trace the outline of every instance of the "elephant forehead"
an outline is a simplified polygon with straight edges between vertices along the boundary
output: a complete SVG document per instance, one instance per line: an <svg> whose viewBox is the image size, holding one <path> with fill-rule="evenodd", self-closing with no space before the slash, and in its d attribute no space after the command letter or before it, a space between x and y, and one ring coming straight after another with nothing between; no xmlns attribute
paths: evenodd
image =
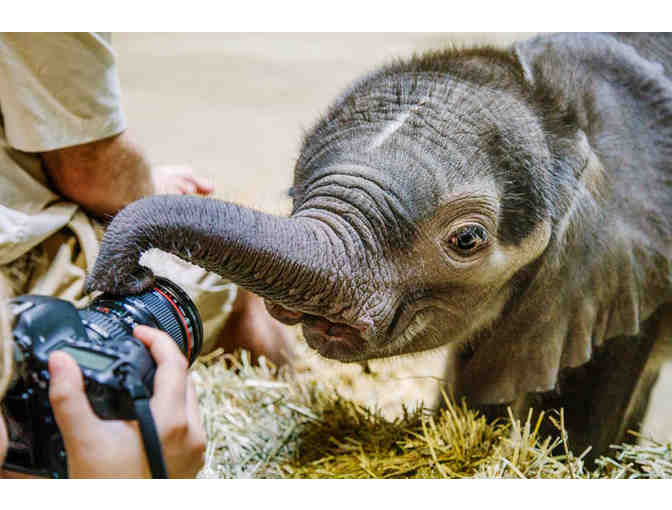
<svg viewBox="0 0 672 510"><path fill-rule="evenodd" d="M534 119L526 101L517 89L504 89L493 84L476 83L466 78L436 72L414 73L400 73L378 76L353 89L334 104L327 115L317 123L304 140L301 157L298 162L299 167L305 166L327 146L338 145L347 139L366 137L366 145L371 149L381 148L395 134L413 131L416 139L426 138L435 148L445 148L452 143L474 145L476 139L490 132L493 128L510 131L520 126L521 133L529 137L530 122Z"/></svg>
<svg viewBox="0 0 672 510"><path fill-rule="evenodd" d="M338 167L355 166L372 168L371 176L385 186L390 183L410 198L430 194L429 202L435 203L445 194L481 179L494 178L502 189L509 182L527 182L533 169L547 167L550 159L541 126L531 111L519 100L511 97L479 97L475 94L447 94L429 99L418 96L414 103L386 103L378 107L368 103L370 110L358 118L344 114L344 118L316 131L322 134L307 145L298 161L295 174L295 184L301 187ZM475 87L487 94L494 94L485 87ZM526 191L518 188L518 194Z"/></svg>

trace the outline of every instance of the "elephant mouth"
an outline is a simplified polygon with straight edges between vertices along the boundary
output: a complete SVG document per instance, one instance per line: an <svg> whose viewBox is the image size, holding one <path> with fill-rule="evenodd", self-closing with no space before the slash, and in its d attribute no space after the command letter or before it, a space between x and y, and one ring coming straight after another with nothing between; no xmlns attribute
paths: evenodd
<svg viewBox="0 0 672 510"><path fill-rule="evenodd" d="M343 361L354 361L364 359L365 347L368 343L363 337L359 329L344 323L332 321L320 316L290 310L280 305L266 302L266 306L269 312L274 318L290 326L301 322L305 340L309 346L323 356L327 358Z"/></svg>

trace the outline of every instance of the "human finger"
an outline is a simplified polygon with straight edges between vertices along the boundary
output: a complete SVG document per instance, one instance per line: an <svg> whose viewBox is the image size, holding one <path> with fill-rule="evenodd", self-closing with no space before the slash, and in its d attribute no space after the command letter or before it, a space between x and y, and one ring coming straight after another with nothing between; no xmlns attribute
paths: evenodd
<svg viewBox="0 0 672 510"><path fill-rule="evenodd" d="M204 429L197 394L193 380L189 377L187 382L186 401L186 408L188 420L196 435L196 439L205 442L206 438L205 430Z"/></svg>
<svg viewBox="0 0 672 510"><path fill-rule="evenodd" d="M211 180L205 177L192 174L188 177L190 181L195 187L195 192L202 195L206 195L212 193L214 190L214 186Z"/></svg>
<svg viewBox="0 0 672 510"><path fill-rule="evenodd" d="M191 194L196 193L197 189L196 185L192 182L186 178L178 177L177 187L182 194Z"/></svg>
<svg viewBox="0 0 672 510"><path fill-rule="evenodd" d="M205 453L207 445L207 437L202 422L196 392L193 382L190 377L187 382L186 400L185 404L187 417L186 428L174 431L173 437L176 441L172 444L179 447L179 455L175 455L171 460L172 468L171 475L175 477L194 477L202 468L205 461Z"/></svg>
<svg viewBox="0 0 672 510"><path fill-rule="evenodd" d="M211 193L215 190L214 185L209 179L203 178L199 178L197 184L197 191L199 194L206 195Z"/></svg>
<svg viewBox="0 0 672 510"><path fill-rule="evenodd" d="M89 438L95 439L101 420L94 414L85 392L83 376L79 367L73 358L63 351L55 351L49 356L48 365L50 375L49 398L55 419L67 446L76 442L79 443Z"/></svg>
<svg viewBox="0 0 672 510"><path fill-rule="evenodd" d="M154 412L163 417L173 416L178 419L182 418L184 414L183 404L186 400L187 360L171 337L164 332L141 324L134 329L134 334L149 350L157 365L154 381L154 390L151 405ZM174 403L179 403L176 407Z"/></svg>

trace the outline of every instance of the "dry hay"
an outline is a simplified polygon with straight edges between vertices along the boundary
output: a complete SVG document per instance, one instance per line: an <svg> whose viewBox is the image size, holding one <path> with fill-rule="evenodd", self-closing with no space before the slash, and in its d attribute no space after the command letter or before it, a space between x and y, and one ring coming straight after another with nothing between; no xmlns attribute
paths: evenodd
<svg viewBox="0 0 672 510"><path fill-rule="evenodd" d="M278 370L261 358L258 364L252 364L248 353L244 351L232 356L216 352L199 360L191 371L196 383L209 442L201 478L594 478L672 478L672 445L650 441L645 445L622 445L614 447L612 456L599 458L596 470L590 471L583 464L583 453L576 455L569 451L563 433L556 438L539 437L541 420L553 420L559 430L564 430L562 414L535 418L530 414L524 424L513 419L491 423L474 411L450 402L438 413L419 408L412 411L404 410L399 417L392 419L342 396L315 375L305 376L286 366Z"/></svg>

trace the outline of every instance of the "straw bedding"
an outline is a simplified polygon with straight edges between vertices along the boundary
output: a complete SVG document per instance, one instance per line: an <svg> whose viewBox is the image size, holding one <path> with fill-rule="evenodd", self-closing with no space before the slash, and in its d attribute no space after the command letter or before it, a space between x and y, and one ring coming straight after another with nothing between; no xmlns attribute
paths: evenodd
<svg viewBox="0 0 672 510"><path fill-rule="evenodd" d="M523 424L513 419L492 423L460 403L448 402L438 413L423 405L409 406L402 400L397 409L374 407L381 394L412 381L426 390L439 387L436 379L410 376L397 366L386 375L357 366L341 365L339 370L307 355L308 364L277 369L262 358L254 365L248 353L224 354L217 351L195 363L193 371L209 441L200 478L585 478L672 478L672 445L640 440L639 445L625 444L614 447L611 455L598 460L596 469L588 470L582 460L585 452L569 452L563 433L559 438L539 437L539 427L542 420L550 420L563 431L563 414L529 416Z"/></svg>

